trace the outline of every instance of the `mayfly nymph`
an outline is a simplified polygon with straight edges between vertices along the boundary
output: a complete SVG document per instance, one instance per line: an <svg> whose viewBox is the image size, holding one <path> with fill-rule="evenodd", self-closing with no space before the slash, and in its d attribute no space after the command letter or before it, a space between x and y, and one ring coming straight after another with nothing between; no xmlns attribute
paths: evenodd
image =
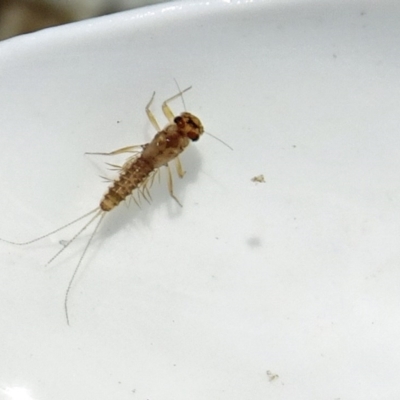
<svg viewBox="0 0 400 400"><path fill-rule="evenodd" d="M129 146L107 153L89 153L87 154L113 155L136 152L136 154L128 158L122 166L118 167L120 171L118 177L112 182L100 201L99 206L89 212L65 225L35 239L25 242L14 242L2 239L1 241L17 245L26 245L45 238L91 215L93 217L68 241L63 243L63 247L49 260L47 264L51 262L71 244L80 234L96 220L98 221L84 248L69 282L64 299L64 306L67 323L69 326L68 301L69 293L78 270L94 236L105 215L135 193L144 197L149 196L149 187L153 181L155 176L161 167L166 166L168 174L168 187L170 195L180 204L173 192L173 186L172 175L169 163L174 160L179 177L183 177L184 171L178 157L188 146L190 142L198 140L204 131L201 121L195 116L188 112L184 112L177 116L172 113L168 103L180 96L191 88L191 86L163 102L162 110L169 123L165 128L161 129L150 108L155 95L154 92L145 109L148 117L157 132L151 142L138 146Z"/></svg>

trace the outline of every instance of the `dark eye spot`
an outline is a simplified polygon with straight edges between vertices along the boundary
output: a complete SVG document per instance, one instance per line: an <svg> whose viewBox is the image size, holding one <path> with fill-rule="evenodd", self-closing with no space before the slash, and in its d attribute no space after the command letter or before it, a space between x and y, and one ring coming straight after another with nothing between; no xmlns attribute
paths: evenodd
<svg viewBox="0 0 400 400"><path fill-rule="evenodd" d="M192 119L189 119L187 122L187 124L191 126L193 128L198 128L198 127Z"/></svg>
<svg viewBox="0 0 400 400"><path fill-rule="evenodd" d="M176 125L180 128L182 128L185 124L185 123L182 117L180 116L178 116L174 118L174 121Z"/></svg>
<svg viewBox="0 0 400 400"><path fill-rule="evenodd" d="M188 132L187 136L193 141L197 141L199 139L199 135L195 132L192 131Z"/></svg>

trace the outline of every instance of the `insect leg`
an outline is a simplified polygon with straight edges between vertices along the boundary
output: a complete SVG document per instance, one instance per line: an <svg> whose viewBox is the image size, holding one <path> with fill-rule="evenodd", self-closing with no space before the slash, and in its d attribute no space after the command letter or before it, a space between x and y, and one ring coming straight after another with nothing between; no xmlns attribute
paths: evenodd
<svg viewBox="0 0 400 400"><path fill-rule="evenodd" d="M169 164L167 164L168 178L168 186L169 192L172 198L182 207L182 205L175 195L174 196L173 189L173 182L172 173Z"/></svg>
<svg viewBox="0 0 400 400"><path fill-rule="evenodd" d="M153 92L153 94L148 104L146 105L145 110L148 117L151 123L158 133L161 129L153 114L150 109L150 106L154 100L155 92Z"/></svg>
<svg viewBox="0 0 400 400"><path fill-rule="evenodd" d="M174 119L174 115L168 105L168 101L169 102L180 96L182 96L182 94L191 89L191 86L181 91L177 94L166 100L162 103L162 109L164 114L170 123L172 123Z"/></svg>
<svg viewBox="0 0 400 400"><path fill-rule="evenodd" d="M140 195L142 195L146 202L150 204L150 203L152 199L149 191L147 187L148 181L148 179L146 179L138 189L137 192L140 199Z"/></svg>
<svg viewBox="0 0 400 400"><path fill-rule="evenodd" d="M133 153L140 152L140 150L134 150L139 148L142 149L143 149L145 145L134 145L132 146L128 146L115 150L114 151L105 153L101 152L87 152L84 154L91 155L104 155L108 156L121 154L124 153Z"/></svg>
<svg viewBox="0 0 400 400"><path fill-rule="evenodd" d="M177 172L180 178L183 178L185 171L182 166L181 162L179 158L179 156L178 155L175 159L175 163Z"/></svg>

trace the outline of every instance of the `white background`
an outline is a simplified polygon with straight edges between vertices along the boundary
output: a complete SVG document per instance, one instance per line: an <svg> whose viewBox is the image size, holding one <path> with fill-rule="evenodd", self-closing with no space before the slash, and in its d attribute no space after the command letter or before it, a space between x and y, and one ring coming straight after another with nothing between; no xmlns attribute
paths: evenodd
<svg viewBox="0 0 400 400"><path fill-rule="evenodd" d="M151 205L120 207L108 215L85 259L70 296L71 327L66 324L63 308L64 293L89 231L48 267L45 262L78 230L77 225L30 246L18 247L0 243L0 399L15 400L117 400L370 399L398 399L400 395L399 371L400 303L400 229L399 152L400 4L396 1L272 1L168 3L52 29L0 43L0 126L1 238L25 241L63 225L96 206L107 186L97 176L110 174L101 157L85 156L86 151L107 151L150 140L154 132L143 110L153 91L157 91L154 110L162 126L165 121L160 110L161 102L177 92L174 77L181 87L194 86L185 96L186 108L202 119L206 130L233 146L233 152L206 134L181 157L187 173L183 180L175 179L175 192L185 207L181 208L169 197L165 179L153 185ZM177 114L184 108L179 98L170 105ZM253 183L250 178L263 173L266 183Z"/></svg>

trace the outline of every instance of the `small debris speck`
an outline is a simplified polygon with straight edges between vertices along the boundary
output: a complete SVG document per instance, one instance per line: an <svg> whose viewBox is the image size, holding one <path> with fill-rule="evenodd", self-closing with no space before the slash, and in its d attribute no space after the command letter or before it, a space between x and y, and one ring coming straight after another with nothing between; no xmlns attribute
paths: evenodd
<svg viewBox="0 0 400 400"><path fill-rule="evenodd" d="M275 374L268 370L266 373L268 377L269 381L270 382L271 382L279 378L279 375Z"/></svg>
<svg viewBox="0 0 400 400"><path fill-rule="evenodd" d="M251 180L252 182L261 183L265 183L265 179L263 175L261 174L257 176L254 176Z"/></svg>

